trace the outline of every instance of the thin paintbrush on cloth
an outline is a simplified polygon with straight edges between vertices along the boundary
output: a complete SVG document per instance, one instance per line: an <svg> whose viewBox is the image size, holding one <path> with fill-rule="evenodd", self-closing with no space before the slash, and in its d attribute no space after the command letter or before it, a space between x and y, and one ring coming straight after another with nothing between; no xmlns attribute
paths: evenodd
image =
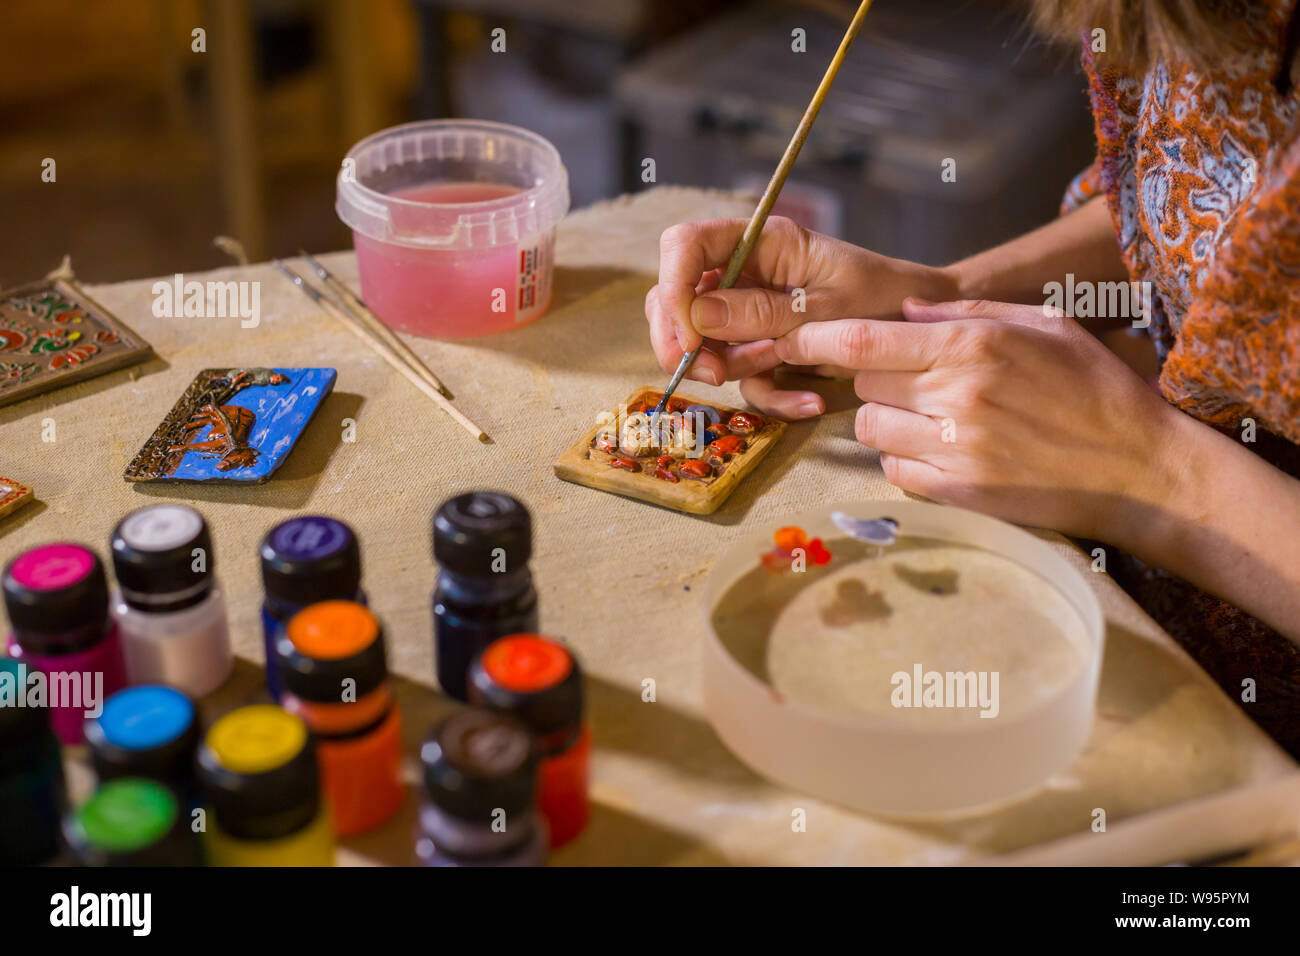
<svg viewBox="0 0 1300 956"><path fill-rule="evenodd" d="M330 314L366 343L409 381L441 407L464 428L481 442L490 443L491 439L482 429L460 411L437 389L427 381L394 349L361 321L342 309L318 290L307 283L303 277L287 267L280 260L273 260L273 265L288 277L291 281L320 307Z"/></svg>
<svg viewBox="0 0 1300 956"><path fill-rule="evenodd" d="M301 249L300 254L311 266L323 283L334 292L343 305L355 316L377 334L406 360L427 381L449 399L455 398L447 387L423 362L392 329L370 310L364 301L314 257Z"/></svg>

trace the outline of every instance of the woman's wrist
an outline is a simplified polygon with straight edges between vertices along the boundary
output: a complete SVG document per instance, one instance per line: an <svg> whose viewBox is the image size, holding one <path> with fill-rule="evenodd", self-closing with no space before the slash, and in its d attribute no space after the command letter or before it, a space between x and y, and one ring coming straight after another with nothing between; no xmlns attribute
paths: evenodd
<svg viewBox="0 0 1300 956"><path fill-rule="evenodd" d="M1214 472L1204 460L1208 446L1217 446L1222 436L1173 407L1164 405L1153 433L1160 437L1138 453L1141 457L1121 482L1116 497L1121 503L1104 521L1099 537L1154 565L1170 568L1190 544L1205 515L1207 489L1201 486L1204 478Z"/></svg>
<svg viewBox="0 0 1300 956"><path fill-rule="evenodd" d="M910 290L906 295L934 302L947 302L956 301L967 297L963 293L959 275L955 266L937 267L908 262L906 267L916 270L907 283Z"/></svg>

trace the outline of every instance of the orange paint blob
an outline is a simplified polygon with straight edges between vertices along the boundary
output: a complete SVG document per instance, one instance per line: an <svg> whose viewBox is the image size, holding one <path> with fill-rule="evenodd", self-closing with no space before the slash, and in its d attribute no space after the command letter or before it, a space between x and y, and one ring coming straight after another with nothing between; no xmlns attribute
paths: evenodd
<svg viewBox="0 0 1300 956"><path fill-rule="evenodd" d="M774 540L777 547L788 554L793 552L795 548L805 547L808 543L807 535L802 528L795 526L786 526L777 530L774 535Z"/></svg>

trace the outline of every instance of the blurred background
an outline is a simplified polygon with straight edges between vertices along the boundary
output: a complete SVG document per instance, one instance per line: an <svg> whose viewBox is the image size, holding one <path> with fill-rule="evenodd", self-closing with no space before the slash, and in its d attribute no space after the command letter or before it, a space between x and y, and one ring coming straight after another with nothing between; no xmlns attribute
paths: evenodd
<svg viewBox="0 0 1300 956"><path fill-rule="evenodd" d="M557 146L568 168L574 208L657 185L684 184L761 191L857 4L849 0L233 0L5 0L0 6L0 221L5 229L0 287L40 278L69 253L80 279L99 283L228 265L213 236L234 236L252 259L349 247L351 238L334 213L335 178L343 155L354 141L386 126L422 118L453 116L500 120L539 131ZM1016 234L1054 214L1067 181L1092 158L1092 135L1077 50L1046 49L1032 37L1021 5L1007 0L878 0L782 196L780 210L812 227L894 255L938 264ZM506 51L490 49L497 28L505 29ZM947 159L954 160L955 182L940 176ZM48 158L55 161L53 183L42 180ZM654 159L654 182L645 181L646 159Z"/></svg>

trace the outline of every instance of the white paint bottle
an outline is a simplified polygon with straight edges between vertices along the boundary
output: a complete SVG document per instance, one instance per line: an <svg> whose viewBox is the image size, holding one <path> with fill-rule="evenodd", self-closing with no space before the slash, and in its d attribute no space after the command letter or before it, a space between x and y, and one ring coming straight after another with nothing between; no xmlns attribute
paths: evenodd
<svg viewBox="0 0 1300 956"><path fill-rule="evenodd" d="M214 574L214 557L208 525L197 511L184 505L160 504L133 511L120 522L111 538L112 557L118 584L111 611L118 624L130 683L166 684L198 698L212 692L229 677L233 663L224 597Z"/></svg>

